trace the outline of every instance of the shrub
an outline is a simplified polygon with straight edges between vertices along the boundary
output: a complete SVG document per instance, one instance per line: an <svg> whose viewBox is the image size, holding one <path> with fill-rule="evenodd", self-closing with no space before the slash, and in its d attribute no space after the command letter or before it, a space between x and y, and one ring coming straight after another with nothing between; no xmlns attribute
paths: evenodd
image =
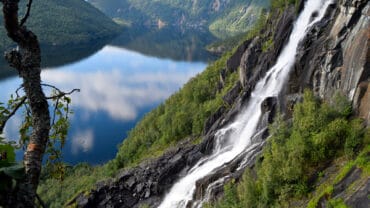
<svg viewBox="0 0 370 208"><path fill-rule="evenodd" d="M303 101L294 106L293 121L291 125L284 121L281 115L277 115L274 122L269 128L271 136L268 140L261 157L263 159L261 163L256 165L257 180L251 176L250 171L246 171L237 189L237 204L233 207L279 207L292 197L301 197L306 195L312 188L309 182L309 178L316 174L317 167L321 167L335 158L344 155L351 158L357 155L359 148L364 141L368 142L369 138L369 130L365 131L361 120L357 119L349 119L350 109L345 98L337 94L332 103L328 103L322 102L315 97L311 91L305 91ZM228 201L222 200L214 205L216 208L225 203L230 204ZM333 204L340 206L339 203L333 201ZM227 192L224 197L229 197ZM225 188L225 191L231 191Z"/></svg>

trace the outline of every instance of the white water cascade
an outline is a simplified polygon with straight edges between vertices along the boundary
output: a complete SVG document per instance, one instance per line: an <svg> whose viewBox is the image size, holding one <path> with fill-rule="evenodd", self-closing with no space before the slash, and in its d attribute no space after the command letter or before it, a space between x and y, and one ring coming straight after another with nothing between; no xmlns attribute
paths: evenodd
<svg viewBox="0 0 370 208"><path fill-rule="evenodd" d="M303 10L296 21L288 43L284 48L278 58L276 63L256 85L247 104L242 112L237 117L234 122L224 128L219 130L216 134L216 144L212 154L198 162L191 170L189 170L186 176L177 181L165 197L159 208L185 208L192 199L196 188L196 182L201 179L210 174L226 163L230 162L239 155L250 150L253 145L251 139L256 132L256 129L262 113L260 108L261 104L266 98L278 95L282 89L287 79L295 60L298 46L301 40L305 37L308 30L311 26L321 20L324 16L327 8L331 4L332 0L307 0ZM191 205L193 206L200 207L202 202Z"/></svg>

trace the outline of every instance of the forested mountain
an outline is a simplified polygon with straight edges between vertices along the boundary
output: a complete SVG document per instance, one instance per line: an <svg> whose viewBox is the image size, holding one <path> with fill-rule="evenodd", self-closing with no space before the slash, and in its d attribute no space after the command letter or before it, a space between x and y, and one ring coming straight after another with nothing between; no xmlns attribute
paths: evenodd
<svg viewBox="0 0 370 208"><path fill-rule="evenodd" d="M250 33L240 45L209 66L205 71L189 81L181 90L169 98L165 103L146 115L129 134L120 147L116 158L104 166L96 168L81 165L71 169L63 190L85 189L78 195L68 196L60 192L51 193L53 180L48 180L39 192L48 194L49 203L55 203L54 195L64 196L64 200L74 198L66 204L79 207L157 207L164 204L169 192L176 190L172 206L160 207L196 207L206 201L203 207L230 208L261 207L368 207L370 186L370 117L369 38L368 33L370 4L368 0L353 1L349 0L328 1L322 0L273 0L273 8L268 18L255 27L255 33ZM226 152L237 148L249 138L250 145L233 159L221 162L226 156L220 149ZM276 62L281 63L281 55L292 54L291 71L272 73L275 69L284 68L286 64L274 66ZM295 49L283 50L299 31L307 32ZM262 91L254 91L265 87L272 91L279 84L284 84L282 90L271 96L261 98ZM116 178L97 183L94 189L83 184L108 176L109 170L116 174ZM250 120L255 120L254 135L233 136L247 128ZM293 30L301 15L307 20L305 24L313 23L309 27ZM203 165L212 162L214 158L220 158L218 167ZM68 185L77 177L80 183L72 187ZM280 74L290 75L281 83ZM205 175L203 167L214 170ZM185 183L195 183L187 191ZM180 198L176 194L192 193ZM258 104L245 107L259 99ZM252 116L260 110L260 117ZM225 135L229 139L220 138L220 134ZM95 176L85 176L92 171ZM199 179L193 176L200 173Z"/></svg>
<svg viewBox="0 0 370 208"><path fill-rule="evenodd" d="M198 30L190 29L182 30L176 27L167 27L160 29L156 29L141 27L131 28L125 31L109 43L111 45L139 52L146 55L164 58L169 58L173 60L200 61L205 61L214 60L215 57L205 50L204 47L206 44L216 40L216 38L207 30Z"/></svg>
<svg viewBox="0 0 370 208"><path fill-rule="evenodd" d="M218 35L225 33L234 33L244 32L258 17L262 9L269 7L269 0L204 0L198 1L192 0L157 0L153 1L141 0L90 0L88 1L101 10L110 17L115 18L133 25L144 25L151 26L161 24L177 26L197 28L202 27L208 27L213 32Z"/></svg>
<svg viewBox="0 0 370 208"><path fill-rule="evenodd" d="M119 26L107 17L101 12L83 0L39 0L34 4L32 6L32 11L27 23L28 27L37 34L42 45L62 45L88 42L92 40L106 38L113 35L119 31ZM11 43L7 37L1 20L0 25L0 48L8 47ZM26 9L26 1L21 1L20 8L20 13L24 13Z"/></svg>

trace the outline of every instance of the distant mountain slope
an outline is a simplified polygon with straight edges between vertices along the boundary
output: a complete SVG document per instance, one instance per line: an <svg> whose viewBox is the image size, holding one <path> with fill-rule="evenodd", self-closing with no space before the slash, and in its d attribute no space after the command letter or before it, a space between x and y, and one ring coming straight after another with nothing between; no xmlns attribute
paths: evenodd
<svg viewBox="0 0 370 208"><path fill-rule="evenodd" d="M152 56L179 61L199 61L206 62L214 59L215 57L205 50L204 46L216 40L216 38L207 30L191 30L193 29L182 30L178 28L171 27L167 27L160 29L156 29L141 27L134 27L125 31L114 39L110 44L116 46L121 47L138 52L145 55Z"/></svg>
<svg viewBox="0 0 370 208"><path fill-rule="evenodd" d="M38 0L33 3L30 16L26 25L38 35L41 44L48 45L62 45L80 43L85 43L89 41L108 37L114 35L119 30L119 26L101 12L83 0ZM7 47L11 44L7 37L3 27L3 22L0 20L0 48ZM22 1L20 12L24 12L26 1Z"/></svg>
<svg viewBox="0 0 370 208"><path fill-rule="evenodd" d="M151 1L143 0L90 0L88 1L112 18L120 18L133 24L152 25L157 25L159 21L171 25L193 27L209 27L212 32L225 31L234 33L243 32L255 21L263 8L269 7L269 0L155 0Z"/></svg>

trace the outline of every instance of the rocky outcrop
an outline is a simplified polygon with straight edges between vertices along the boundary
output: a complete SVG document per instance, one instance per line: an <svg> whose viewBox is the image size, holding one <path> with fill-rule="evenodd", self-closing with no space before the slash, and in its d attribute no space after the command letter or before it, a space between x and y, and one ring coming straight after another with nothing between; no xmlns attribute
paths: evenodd
<svg viewBox="0 0 370 208"><path fill-rule="evenodd" d="M358 208L366 207L370 204L370 200L368 197L370 193L370 179L362 176L362 171L359 167L354 166L339 182L334 185L333 190L331 194L331 199L341 199L344 203L350 207L360 207ZM328 198L324 195L319 199L317 207L322 208L328 207ZM331 168L333 167L328 167Z"/></svg>
<svg viewBox="0 0 370 208"><path fill-rule="evenodd" d="M325 99L330 100L336 92L344 95L353 102L353 106L358 116L366 120L368 125L370 120L370 63L370 50L369 45L370 35L370 2L366 0L358 0L354 1L348 0L342 0L337 2L330 8L328 13L322 22L313 27L301 45L297 59L294 72L291 76L288 87L288 93L302 92L304 88L312 88L316 94Z"/></svg>
<svg viewBox="0 0 370 208"><path fill-rule="evenodd" d="M262 35L251 40L245 41L230 58L222 73L229 73L239 68L240 80L224 98L229 108L221 108L209 118L204 127L204 138L201 144L193 146L190 142L179 144L177 148L168 152L158 159L119 174L115 180L102 183L87 195L81 194L73 202L80 207L137 207L146 204L152 207L156 207L165 193L177 179L184 175L200 158L212 152L215 140L215 132L230 122L241 110L250 97L251 93L257 82L275 62L293 27L293 22L296 17L296 8L292 6L281 13L274 13ZM318 95L325 99L330 99L332 95L338 92L347 96L352 102L357 115L369 123L370 119L370 89L369 46L370 2L366 0L340 0L331 5L322 21L318 22L310 31L308 35L300 45L294 69L285 88L285 95L278 99L273 97L266 99L261 106L263 114L258 126L258 131L251 141L263 141L268 135L266 126L271 122L276 109L283 109L289 118L291 107L301 99L301 94L305 88L310 88ZM208 176L198 181L194 199L200 200L205 198L210 199L217 197L222 190L222 186L224 182L233 178L238 179L243 170L238 168L240 163L247 163L247 167L253 166L255 158L261 150L263 143L259 142L247 155L241 155ZM369 189L369 182L360 187L355 194L346 198L346 203L356 206L360 203L366 203L366 194ZM353 175L338 184L335 188L340 196L342 188L357 176L354 170ZM272 46L267 48L263 46L268 40L272 40ZM224 74L221 74L219 89L223 87ZM227 176L221 183L218 179L223 176Z"/></svg>
<svg viewBox="0 0 370 208"><path fill-rule="evenodd" d="M293 23L296 17L296 11L294 7L288 7L282 14L278 13L274 14L267 23L266 29L263 32L263 37L256 37L251 41L247 41L243 44L249 44L243 48L247 49L240 56L240 69L239 73L240 81L245 91L251 90L257 82L274 64L279 54L283 47L286 43L291 32L293 27ZM273 42L273 46L269 48L270 49L264 52L262 48L263 44L269 41L270 38Z"/></svg>
<svg viewBox="0 0 370 208"><path fill-rule="evenodd" d="M186 172L187 168L193 166L203 155L200 150L200 146L192 145L191 143L191 139L179 144L179 147L169 151L159 158L159 159L144 163L137 167L123 171L113 180L104 181L97 184L97 188L87 194L83 193L76 197L71 203L76 205L79 207L111 207L130 208L139 207L143 205L150 205L155 208L160 203L161 197L165 192L170 189L175 180Z"/></svg>

